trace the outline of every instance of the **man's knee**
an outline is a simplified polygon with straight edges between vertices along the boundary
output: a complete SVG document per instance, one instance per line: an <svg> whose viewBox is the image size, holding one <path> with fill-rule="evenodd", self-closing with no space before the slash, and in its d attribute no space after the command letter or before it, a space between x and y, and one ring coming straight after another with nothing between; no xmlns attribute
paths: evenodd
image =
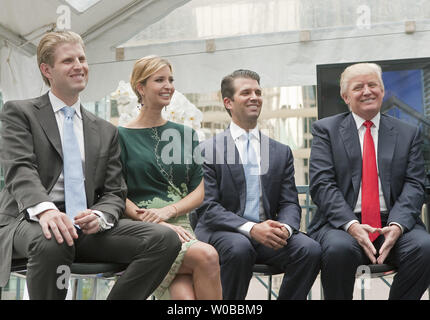
<svg viewBox="0 0 430 320"><path fill-rule="evenodd" d="M413 255L415 255L423 265L428 266L430 263L430 235L426 234L413 244L413 249L410 250L408 254L410 260L413 261Z"/></svg>
<svg viewBox="0 0 430 320"><path fill-rule="evenodd" d="M423 242L420 247L420 251L422 252L422 256L425 257L426 261L430 262L430 238L428 238L427 241L423 241Z"/></svg>
<svg viewBox="0 0 430 320"><path fill-rule="evenodd" d="M324 256L326 256L332 258L339 256L347 258L351 256L349 255L354 255L354 249L350 244L343 242L339 242L337 243L331 243L331 244L324 247Z"/></svg>
<svg viewBox="0 0 430 320"><path fill-rule="evenodd" d="M64 242L59 244L53 236L51 239L47 239L42 235L34 238L30 243L28 253L28 257L30 261L36 259L44 263L49 264L62 264L69 265L73 262L75 255L75 246L69 246Z"/></svg>
<svg viewBox="0 0 430 320"><path fill-rule="evenodd" d="M320 244L317 242L309 238L306 239L308 240L304 242L303 245L302 249L310 261L319 262L321 259L322 254L322 250Z"/></svg>
<svg viewBox="0 0 430 320"><path fill-rule="evenodd" d="M182 244L177 233L169 228L165 228L164 233L165 242L169 245L168 246L172 248L172 250L176 252L177 253L180 251Z"/></svg>
<svg viewBox="0 0 430 320"><path fill-rule="evenodd" d="M177 233L171 229L167 227L159 225L154 225L155 229L150 240L147 240L162 246L170 254L178 254L181 248L181 242Z"/></svg>
<svg viewBox="0 0 430 320"><path fill-rule="evenodd" d="M223 264L228 263L232 264L233 263L238 265L236 266L245 265L253 265L255 262L257 256L254 247L249 243L244 243L240 244L236 243L232 243L230 247L223 251L221 255L221 260Z"/></svg>
<svg viewBox="0 0 430 320"><path fill-rule="evenodd" d="M331 239L331 241L323 241L321 244L323 265L332 264L341 265L346 264L359 265L362 258L362 254L361 249L358 244L357 245L351 237L347 237L335 239Z"/></svg>

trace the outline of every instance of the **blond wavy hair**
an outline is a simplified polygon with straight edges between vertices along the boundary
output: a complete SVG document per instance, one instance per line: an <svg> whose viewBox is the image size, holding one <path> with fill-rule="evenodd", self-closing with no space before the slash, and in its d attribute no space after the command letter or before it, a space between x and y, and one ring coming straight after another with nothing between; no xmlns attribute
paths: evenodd
<svg viewBox="0 0 430 320"><path fill-rule="evenodd" d="M134 65L130 81L131 86L138 99L139 104L142 104L142 98L138 90L138 85L140 84L145 85L148 78L155 73L167 65L172 73L172 66L167 60L160 57L153 55L149 55L151 56L146 56L136 61Z"/></svg>

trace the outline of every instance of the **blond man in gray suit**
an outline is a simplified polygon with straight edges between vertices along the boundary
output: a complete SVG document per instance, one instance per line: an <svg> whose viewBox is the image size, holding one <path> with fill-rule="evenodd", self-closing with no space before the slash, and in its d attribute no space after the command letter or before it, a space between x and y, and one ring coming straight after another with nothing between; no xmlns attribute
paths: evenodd
<svg viewBox="0 0 430 320"><path fill-rule="evenodd" d="M117 129L111 124L93 115L81 106L79 96L80 92L85 89L88 78L88 65L81 37L71 31L48 33L42 38L38 47L38 63L44 80L50 87L49 92L35 99L6 102L0 115L1 125L1 143L0 160L5 173L5 186L0 194L0 287L8 282L12 258L28 258L27 281L30 299L65 299L66 289L57 286L58 266L69 266L75 261L116 262L130 264L110 292L108 299L146 299L164 278L180 249L180 242L176 233L160 225L120 219L125 206L126 188L121 175L120 152ZM71 119L78 153L77 167L73 171L82 170L82 188L76 193L83 199L84 207L75 214L69 213L66 186L66 162L65 157L66 137L65 107L74 108Z"/></svg>

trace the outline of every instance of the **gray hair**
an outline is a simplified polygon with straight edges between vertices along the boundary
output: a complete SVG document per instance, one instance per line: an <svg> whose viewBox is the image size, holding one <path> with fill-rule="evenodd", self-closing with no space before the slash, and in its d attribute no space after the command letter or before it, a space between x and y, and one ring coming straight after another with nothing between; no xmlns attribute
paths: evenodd
<svg viewBox="0 0 430 320"><path fill-rule="evenodd" d="M350 80L354 77L361 75L371 74L375 74L379 81L383 91L384 91L384 86L382 78L382 72L381 68L378 64L372 63L358 63L351 65L346 68L341 75L340 82L340 95L343 96L347 92Z"/></svg>

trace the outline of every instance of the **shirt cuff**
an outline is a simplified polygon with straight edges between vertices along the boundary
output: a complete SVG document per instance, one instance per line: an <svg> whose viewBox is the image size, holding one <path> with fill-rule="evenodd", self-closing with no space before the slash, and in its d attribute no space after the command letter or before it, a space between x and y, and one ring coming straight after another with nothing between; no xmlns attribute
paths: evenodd
<svg viewBox="0 0 430 320"><path fill-rule="evenodd" d="M47 210L58 210L58 209L53 202L42 202L32 207L27 208L27 212L30 220L39 222L39 218L36 216L43 212Z"/></svg>
<svg viewBox="0 0 430 320"><path fill-rule="evenodd" d="M343 230L347 232L349 228L352 224L356 222L359 223L359 221L357 220L351 220L351 221L343 225L342 228L345 229Z"/></svg>
<svg viewBox="0 0 430 320"><path fill-rule="evenodd" d="M250 232L252 228L256 223L252 222L246 222L246 223L240 226L239 225L238 231L243 234L250 238L251 238L250 233Z"/></svg>
<svg viewBox="0 0 430 320"><path fill-rule="evenodd" d="M284 223L285 224L283 224L288 231L289 232L289 236L288 239L292 236L293 232L292 228L288 225Z"/></svg>
<svg viewBox="0 0 430 320"><path fill-rule="evenodd" d="M114 224L108 221L107 214L104 213L98 210L93 210L91 209L92 212L98 216L106 223L106 227L105 230L111 229L114 225Z"/></svg>
<svg viewBox="0 0 430 320"><path fill-rule="evenodd" d="M398 226L401 230L402 234L404 233L404 229L402 225L396 222L392 222L388 224L390 225L388 226L394 225Z"/></svg>
<svg viewBox="0 0 430 320"><path fill-rule="evenodd" d="M252 228L256 223L252 222L246 222L245 224L241 225L238 229L239 232L245 235L251 239L250 232ZM289 236L288 239L292 236L293 232L292 228L288 225L287 224L283 224L288 231L289 232Z"/></svg>

